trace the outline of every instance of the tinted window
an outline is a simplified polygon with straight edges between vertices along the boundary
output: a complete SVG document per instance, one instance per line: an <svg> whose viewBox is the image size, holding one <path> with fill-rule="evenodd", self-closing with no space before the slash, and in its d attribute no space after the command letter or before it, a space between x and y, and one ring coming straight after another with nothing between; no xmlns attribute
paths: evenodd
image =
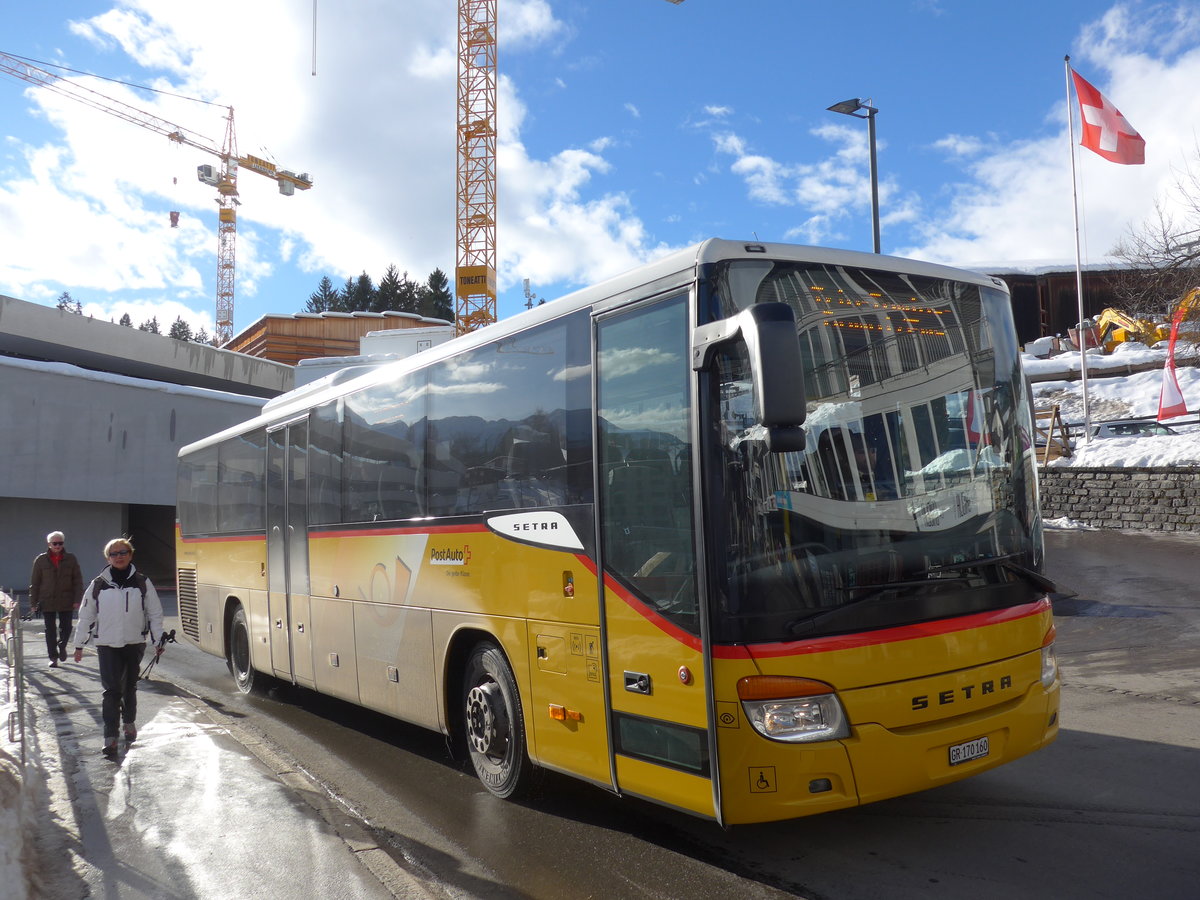
<svg viewBox="0 0 1200 900"><path fill-rule="evenodd" d="M217 531L218 511L218 447L212 446L195 452L180 460L178 468L178 510L181 532L186 535L213 533Z"/></svg>
<svg viewBox="0 0 1200 900"><path fill-rule="evenodd" d="M309 510L312 523L318 524L342 522L342 433L341 408L336 400L314 409L310 415L309 434L310 439L309 458Z"/></svg>
<svg viewBox="0 0 1200 900"><path fill-rule="evenodd" d="M428 515L467 514L499 509L549 507L590 501L591 497L588 342L586 316L579 314L539 327L434 365L429 370L429 421L421 437L426 440L425 489Z"/></svg>
<svg viewBox="0 0 1200 900"><path fill-rule="evenodd" d="M265 434L262 429L232 438L219 445L219 482L218 493L219 503L218 530L222 532L259 531L264 529Z"/></svg>
<svg viewBox="0 0 1200 900"><path fill-rule="evenodd" d="M343 432L344 517L347 522L410 518L422 515L419 475L422 454L421 433L426 399L424 371L395 378L385 383L372 386L345 398Z"/></svg>

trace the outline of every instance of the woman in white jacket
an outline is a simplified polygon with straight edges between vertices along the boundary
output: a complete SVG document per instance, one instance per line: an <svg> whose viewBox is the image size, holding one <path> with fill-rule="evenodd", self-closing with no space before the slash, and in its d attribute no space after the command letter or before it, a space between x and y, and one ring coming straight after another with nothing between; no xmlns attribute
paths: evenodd
<svg viewBox="0 0 1200 900"><path fill-rule="evenodd" d="M148 634L151 642L156 642L162 631L162 607L155 588L132 564L133 546L127 539L119 538L108 542L104 553L110 564L85 589L74 638L76 662L82 662L83 646L93 642L97 651L103 695L104 753L111 756L117 752L119 726L123 720L126 743L132 743L136 737L137 683Z"/></svg>

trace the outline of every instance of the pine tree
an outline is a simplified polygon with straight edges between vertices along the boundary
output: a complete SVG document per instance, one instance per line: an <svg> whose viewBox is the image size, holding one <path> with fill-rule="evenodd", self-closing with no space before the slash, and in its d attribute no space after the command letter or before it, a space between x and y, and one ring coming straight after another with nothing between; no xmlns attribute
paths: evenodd
<svg viewBox="0 0 1200 900"><path fill-rule="evenodd" d="M155 334L161 334L157 316L153 316L150 320L144 322L137 328L140 330Z"/></svg>
<svg viewBox="0 0 1200 900"><path fill-rule="evenodd" d="M168 336L175 339L183 341L191 341L192 337L191 327L183 320L181 316L178 316L169 329Z"/></svg>
<svg viewBox="0 0 1200 900"><path fill-rule="evenodd" d="M202 326L192 337L192 341L199 344L207 345L211 343L211 339L208 334L205 328Z"/></svg>
<svg viewBox="0 0 1200 900"><path fill-rule="evenodd" d="M128 312L125 312L121 317L118 323L119 325L132 328L132 320Z"/></svg>
<svg viewBox="0 0 1200 900"><path fill-rule="evenodd" d="M418 312L423 316L454 322L454 305L449 286L448 278L440 268L431 273L426 284L420 288L420 301Z"/></svg>
<svg viewBox="0 0 1200 900"><path fill-rule="evenodd" d="M329 276L324 276L320 281L317 291L311 294L304 309L305 312L318 313L336 309L338 302L338 292L333 286Z"/></svg>
<svg viewBox="0 0 1200 900"><path fill-rule="evenodd" d="M353 306L355 291L355 283L353 278L347 278L346 282L338 292L336 307L331 311L345 312L349 312L353 310Z"/></svg>
<svg viewBox="0 0 1200 900"><path fill-rule="evenodd" d="M78 315L82 315L82 307L80 302L72 298L69 292L65 291L57 298L56 308L60 310L72 313Z"/></svg>
<svg viewBox="0 0 1200 900"><path fill-rule="evenodd" d="M364 270L355 282L354 286L352 303L348 311L370 311L374 303L376 290L371 279Z"/></svg>
<svg viewBox="0 0 1200 900"><path fill-rule="evenodd" d="M401 309L400 305L402 282L395 265L391 264L387 268L383 277L380 282L376 291L372 311L379 312Z"/></svg>

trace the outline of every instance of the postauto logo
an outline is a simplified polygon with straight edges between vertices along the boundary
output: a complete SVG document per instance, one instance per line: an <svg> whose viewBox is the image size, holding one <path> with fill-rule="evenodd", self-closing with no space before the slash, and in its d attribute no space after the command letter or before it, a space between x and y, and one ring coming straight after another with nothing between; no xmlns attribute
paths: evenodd
<svg viewBox="0 0 1200 900"><path fill-rule="evenodd" d="M469 545L464 545L460 548L448 547L437 547L431 546L429 550L429 565L454 566L464 566L468 564L471 557Z"/></svg>

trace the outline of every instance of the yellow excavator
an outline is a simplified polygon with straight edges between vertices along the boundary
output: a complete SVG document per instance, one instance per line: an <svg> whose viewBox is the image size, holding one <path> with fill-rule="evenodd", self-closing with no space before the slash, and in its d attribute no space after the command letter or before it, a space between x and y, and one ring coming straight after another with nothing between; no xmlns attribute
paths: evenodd
<svg viewBox="0 0 1200 900"><path fill-rule="evenodd" d="M1107 308L1094 318L1094 324L1105 353L1111 353L1119 344L1130 341L1137 341L1149 346L1168 338L1170 333L1170 326L1134 317L1116 308ZM1181 303L1186 302L1199 292L1193 289Z"/></svg>

